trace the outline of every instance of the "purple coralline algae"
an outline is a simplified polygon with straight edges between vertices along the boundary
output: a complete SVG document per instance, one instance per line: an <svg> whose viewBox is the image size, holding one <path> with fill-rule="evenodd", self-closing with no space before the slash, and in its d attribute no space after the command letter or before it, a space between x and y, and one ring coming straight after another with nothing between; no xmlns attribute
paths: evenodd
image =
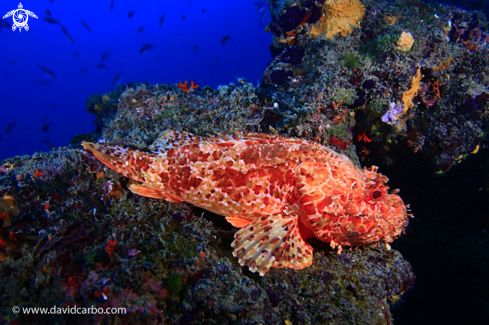
<svg viewBox="0 0 489 325"><path fill-rule="evenodd" d="M390 101L389 105L389 109L381 118L382 122L389 124L395 124L395 123L399 118L402 112L403 112L403 108L399 106L396 106L396 104Z"/></svg>

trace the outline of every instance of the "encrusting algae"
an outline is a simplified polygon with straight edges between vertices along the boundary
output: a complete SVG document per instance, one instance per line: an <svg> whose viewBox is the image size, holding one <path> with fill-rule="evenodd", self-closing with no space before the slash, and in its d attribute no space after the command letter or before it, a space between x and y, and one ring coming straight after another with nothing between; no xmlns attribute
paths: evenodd
<svg viewBox="0 0 489 325"><path fill-rule="evenodd" d="M228 222L241 229L235 235L233 256L238 257L241 265L247 265L252 271L264 276L270 268L285 268L302 269L311 265L313 248L305 241L313 236L341 250L341 246L360 246L385 242L386 246L400 235L408 223L407 209L396 191L388 193L387 178L377 172L377 168L365 169L357 168L347 157L317 143L265 134L251 133L220 134L209 138L202 138L186 132L165 131L164 136L153 145L156 149L154 153L147 153L122 147L84 142L82 146L111 169L143 184L130 186L130 191L143 196L162 199L176 203L184 201L224 216Z"/></svg>

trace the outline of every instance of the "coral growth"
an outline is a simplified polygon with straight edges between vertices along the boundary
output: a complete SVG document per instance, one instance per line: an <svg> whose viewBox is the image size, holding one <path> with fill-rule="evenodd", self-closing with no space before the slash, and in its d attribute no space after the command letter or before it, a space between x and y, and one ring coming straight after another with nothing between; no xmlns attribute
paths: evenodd
<svg viewBox="0 0 489 325"><path fill-rule="evenodd" d="M414 43L414 39L411 33L403 31L400 36L396 46L396 49L406 52L409 51Z"/></svg>
<svg viewBox="0 0 489 325"><path fill-rule="evenodd" d="M310 27L310 34L315 37L323 35L327 38L331 38L338 34L344 37L352 33L353 28L358 28L360 20L362 19L365 13L365 6L358 0L326 0L323 5L323 15L318 22Z"/></svg>

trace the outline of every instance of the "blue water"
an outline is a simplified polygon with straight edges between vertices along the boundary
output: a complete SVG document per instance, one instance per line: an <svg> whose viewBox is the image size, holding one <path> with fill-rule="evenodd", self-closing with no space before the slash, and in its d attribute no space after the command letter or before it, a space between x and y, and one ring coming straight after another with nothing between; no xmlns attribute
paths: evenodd
<svg viewBox="0 0 489 325"><path fill-rule="evenodd" d="M256 85L271 58L268 48L271 42L271 35L265 31L254 1L225 0L211 1L144 0L136 1L114 0L111 11L111 0L95 1L38 0L22 1L23 8L37 14L38 20L32 17L28 19L29 30L15 31L2 27L0 34L0 160L13 156L49 150L51 146L66 146L75 134L94 132L93 116L85 110L85 102L88 96L96 92L102 94L113 89L114 76L122 72L121 84L131 82L165 83L169 84L193 80L202 87L206 85L214 87L244 78ZM19 0L5 0L0 2L0 18L10 11L18 8ZM52 12L52 18L60 21L72 38L72 43L57 24L50 24L43 20L46 8ZM102 52L111 52L103 64L107 67L100 69L96 67L101 61ZM139 54L143 44L154 44L154 48L145 54ZM38 67L47 68L55 74L56 78L49 76ZM81 19L90 27L90 32L81 24ZM159 26L160 17L166 14L163 24ZM228 35L230 40L222 45L223 38ZM132 18L127 17L130 10L135 12ZM4 19L12 26L12 17ZM145 30L137 33L141 25Z"/></svg>

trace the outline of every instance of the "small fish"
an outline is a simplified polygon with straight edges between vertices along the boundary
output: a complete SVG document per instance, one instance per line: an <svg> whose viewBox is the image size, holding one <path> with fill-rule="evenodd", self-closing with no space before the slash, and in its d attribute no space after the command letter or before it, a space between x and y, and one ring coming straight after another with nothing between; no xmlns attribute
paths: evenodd
<svg viewBox="0 0 489 325"><path fill-rule="evenodd" d="M205 7L204 9L203 7L201 10L202 13L205 13L206 11Z"/></svg>
<svg viewBox="0 0 489 325"><path fill-rule="evenodd" d="M46 138L39 141L39 142L46 145L51 146L52 144L49 138Z"/></svg>
<svg viewBox="0 0 489 325"><path fill-rule="evenodd" d="M85 22L82 20L80 21L83 26L88 30L86 31L91 31L91 29L89 25Z"/></svg>
<svg viewBox="0 0 489 325"><path fill-rule="evenodd" d="M163 24L167 14L166 13L164 14L161 16L160 17L159 22L159 26L160 28Z"/></svg>
<svg viewBox="0 0 489 325"><path fill-rule="evenodd" d="M52 104L50 108L53 109L57 108L58 106L58 104L53 104L53 106Z"/></svg>
<svg viewBox="0 0 489 325"><path fill-rule="evenodd" d="M50 10L48 8L47 10L46 8L45 13L47 16L52 16L52 14Z"/></svg>
<svg viewBox="0 0 489 325"><path fill-rule="evenodd" d="M42 127L42 132L47 132L49 130L49 126L51 125L47 124L44 124Z"/></svg>
<svg viewBox="0 0 489 325"><path fill-rule="evenodd" d="M230 37L231 36L227 35L223 37L221 41L221 45L225 45L229 41Z"/></svg>
<svg viewBox="0 0 489 325"><path fill-rule="evenodd" d="M17 123L17 121L16 121L9 123L5 128L4 133L7 134L10 132Z"/></svg>
<svg viewBox="0 0 489 325"><path fill-rule="evenodd" d="M3 141L1 137L0 138L0 142L2 142Z"/></svg>
<svg viewBox="0 0 489 325"><path fill-rule="evenodd" d="M199 48L199 46L197 45L193 45L192 49L194 50L198 50Z"/></svg>
<svg viewBox="0 0 489 325"><path fill-rule="evenodd" d="M58 20L57 20L52 17L48 16L45 16L40 18L44 19L43 20L51 24L58 24Z"/></svg>
<svg viewBox="0 0 489 325"><path fill-rule="evenodd" d="M88 68L83 68L78 71L82 74L83 74L89 71Z"/></svg>
<svg viewBox="0 0 489 325"><path fill-rule="evenodd" d="M253 5L257 6L257 14L260 15L259 24L259 26L265 26L270 19L270 3L267 1L257 1L253 3Z"/></svg>
<svg viewBox="0 0 489 325"><path fill-rule="evenodd" d="M49 0L49 4L50 3L54 2L54 0Z"/></svg>
<svg viewBox="0 0 489 325"><path fill-rule="evenodd" d="M101 53L101 57L100 61L103 62L111 55L111 51L102 51Z"/></svg>
<svg viewBox="0 0 489 325"><path fill-rule="evenodd" d="M79 56L79 52L77 51L75 51L72 53L73 57L78 57Z"/></svg>
<svg viewBox="0 0 489 325"><path fill-rule="evenodd" d="M8 64L12 66L16 65L17 63L14 61L9 61Z"/></svg>
<svg viewBox="0 0 489 325"><path fill-rule="evenodd" d="M135 12L136 11L129 11L128 14L128 18L132 18L134 16Z"/></svg>
<svg viewBox="0 0 489 325"><path fill-rule="evenodd" d="M185 21L186 17L183 13L181 17L183 21L184 19Z"/></svg>
<svg viewBox="0 0 489 325"><path fill-rule="evenodd" d="M132 256L130 257L138 255L141 251L140 250L132 249L130 250L128 250L128 256Z"/></svg>
<svg viewBox="0 0 489 325"><path fill-rule="evenodd" d="M140 26L136 31L138 33L142 33L144 30L144 26Z"/></svg>
<svg viewBox="0 0 489 325"><path fill-rule="evenodd" d="M45 86L51 83L51 80L41 80L37 79L33 81L33 84L38 85Z"/></svg>
<svg viewBox="0 0 489 325"><path fill-rule="evenodd" d="M4 28L11 29L11 26L9 22L4 19L2 20L3 26Z"/></svg>
<svg viewBox="0 0 489 325"><path fill-rule="evenodd" d="M114 6L114 0L111 0L110 9L111 10L113 10Z"/></svg>
<svg viewBox="0 0 489 325"><path fill-rule="evenodd" d="M121 72L120 72L116 74L113 79L112 86L113 87L114 87L120 83L123 73Z"/></svg>
<svg viewBox="0 0 489 325"><path fill-rule="evenodd" d="M56 78L56 77L55 73L48 69L44 67L40 66L38 68L48 76L52 78Z"/></svg>
<svg viewBox="0 0 489 325"><path fill-rule="evenodd" d="M140 50L140 54L145 54L147 53L155 47L153 44L151 44L147 43L143 45Z"/></svg>
<svg viewBox="0 0 489 325"><path fill-rule="evenodd" d="M100 69L106 68L106 65L102 64L104 63L100 63L96 66L99 70Z"/></svg>
<svg viewBox="0 0 489 325"><path fill-rule="evenodd" d="M388 178L377 172L377 167L360 169L346 156L314 142L265 134L237 132L233 135L221 134L204 138L189 133L167 130L151 147L152 153L107 144L82 142L82 146L109 168L140 183L130 185L129 189L135 194L176 203L186 202L225 217L228 222L240 229L235 235L232 244L233 254L241 265L264 276L270 268L290 268L298 270L311 266L313 259L313 248L306 240L315 237L341 252L343 246L355 247L385 243L386 247L403 232L411 215L400 197L386 185Z"/></svg>
<svg viewBox="0 0 489 325"><path fill-rule="evenodd" d="M73 43L74 41L73 39L64 26L58 21L58 23L62 31L69 40Z"/></svg>

